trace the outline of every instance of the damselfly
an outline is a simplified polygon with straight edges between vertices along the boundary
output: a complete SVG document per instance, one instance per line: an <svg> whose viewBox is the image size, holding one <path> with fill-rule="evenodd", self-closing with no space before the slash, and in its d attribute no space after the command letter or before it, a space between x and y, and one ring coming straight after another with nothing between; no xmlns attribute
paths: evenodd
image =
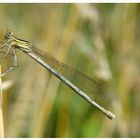
<svg viewBox="0 0 140 140"><path fill-rule="evenodd" d="M14 36L13 32L9 31L8 30L5 36L5 41L1 47L0 48L0 49L5 48L7 48L7 51L1 61L2 64L2 61L8 56L11 49L12 49L14 58L14 61L13 66L8 69L3 73L0 75L1 77L6 75L7 73L11 71L17 66L17 62L16 49L18 49L22 51L32 58L44 67L68 86L72 89L79 95L82 97L88 102L104 113L108 118L113 119L115 118L115 115L109 111L105 109L98 104L92 99L88 96L87 92L90 92L98 94L100 92L97 87L99 86L97 82L86 75L75 69L57 60L53 57L44 51L34 47L30 42L20 39ZM84 84L81 83L85 82L84 83ZM71 77L76 77L74 78Z"/></svg>

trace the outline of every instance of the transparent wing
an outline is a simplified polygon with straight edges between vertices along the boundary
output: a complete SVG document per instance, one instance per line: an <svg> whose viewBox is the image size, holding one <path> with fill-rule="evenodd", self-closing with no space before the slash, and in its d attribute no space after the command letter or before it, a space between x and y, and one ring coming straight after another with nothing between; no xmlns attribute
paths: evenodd
<svg viewBox="0 0 140 140"><path fill-rule="evenodd" d="M73 68L72 67L65 64L57 60L52 56L46 52L45 52L38 48L34 47L32 47L32 51L36 54L51 67L61 74L62 75L76 86L81 90L91 97L94 98L99 95L103 92L103 87L97 80L93 79L86 75L81 72L80 71Z"/></svg>

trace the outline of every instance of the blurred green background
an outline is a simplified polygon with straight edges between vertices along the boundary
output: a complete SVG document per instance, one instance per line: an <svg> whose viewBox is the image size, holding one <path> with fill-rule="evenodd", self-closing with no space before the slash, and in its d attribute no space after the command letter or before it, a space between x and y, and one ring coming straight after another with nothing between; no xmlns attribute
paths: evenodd
<svg viewBox="0 0 140 140"><path fill-rule="evenodd" d="M139 4L0 4L0 40L2 41L7 29L13 30L17 37L30 41L35 46L41 48L54 56L59 60L78 69L91 77L99 80L104 89L100 95L95 98L107 109L112 111L116 116L116 120L110 120L99 111L93 107L76 94L59 80L26 55L17 50L18 60L18 68L3 78L4 111L5 137L67 137L69 138L74 137L78 138L87 137L140 137L140 100L140 70L139 72L140 64L139 62L140 58L139 54L140 50L139 46L140 42L139 38L140 34L139 28L140 22L140 8Z"/></svg>

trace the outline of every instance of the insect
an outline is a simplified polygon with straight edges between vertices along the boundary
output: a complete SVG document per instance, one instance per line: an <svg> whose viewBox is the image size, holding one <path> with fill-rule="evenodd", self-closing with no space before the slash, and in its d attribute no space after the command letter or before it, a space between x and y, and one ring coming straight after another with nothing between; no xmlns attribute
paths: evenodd
<svg viewBox="0 0 140 140"><path fill-rule="evenodd" d="M10 49L12 49L14 58L13 66L8 69L3 73L0 76L2 77L4 76L11 71L17 66L17 62L16 49L18 49L25 53L32 58L41 65L49 71L63 82L72 89L79 95L92 105L102 112L110 119L114 119L115 117L115 115L102 107L92 99L89 97L87 93L90 92L91 92L96 95L99 92L97 88L98 84L94 79L92 79L86 75L75 69L59 61L52 56L46 52L35 47L29 42L18 38L14 36L13 32L9 31L8 30L5 36L5 41L1 47L0 48L0 49L5 48L7 48L7 51L1 61L2 64L2 62L9 54Z"/></svg>

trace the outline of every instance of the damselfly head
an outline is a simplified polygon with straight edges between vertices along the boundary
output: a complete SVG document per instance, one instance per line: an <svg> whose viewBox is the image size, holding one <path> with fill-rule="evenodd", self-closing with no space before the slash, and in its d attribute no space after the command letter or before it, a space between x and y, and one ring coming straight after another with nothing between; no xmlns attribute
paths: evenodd
<svg viewBox="0 0 140 140"><path fill-rule="evenodd" d="M8 30L4 38L7 40L12 39L13 35L13 32L9 31L11 30Z"/></svg>

